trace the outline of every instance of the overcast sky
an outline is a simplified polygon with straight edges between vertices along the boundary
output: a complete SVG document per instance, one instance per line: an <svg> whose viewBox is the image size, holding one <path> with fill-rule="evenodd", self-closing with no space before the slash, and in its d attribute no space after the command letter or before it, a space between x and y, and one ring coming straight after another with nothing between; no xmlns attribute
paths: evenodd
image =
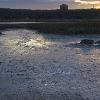
<svg viewBox="0 0 100 100"><path fill-rule="evenodd" d="M87 8L92 7L93 4L97 5L95 6L99 8L99 6L100 0L0 0L0 8L16 8L21 9L19 8L24 9L58 9L60 4L64 3L68 4L70 9L76 9L79 8L77 9L82 8Z"/></svg>

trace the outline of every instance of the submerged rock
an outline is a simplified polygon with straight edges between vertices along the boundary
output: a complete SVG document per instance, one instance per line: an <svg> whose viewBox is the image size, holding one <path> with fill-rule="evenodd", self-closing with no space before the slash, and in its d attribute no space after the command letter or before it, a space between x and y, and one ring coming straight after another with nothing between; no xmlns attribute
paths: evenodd
<svg viewBox="0 0 100 100"><path fill-rule="evenodd" d="M85 45L93 45L94 44L94 40L93 40L83 39L85 40L81 40L80 44Z"/></svg>

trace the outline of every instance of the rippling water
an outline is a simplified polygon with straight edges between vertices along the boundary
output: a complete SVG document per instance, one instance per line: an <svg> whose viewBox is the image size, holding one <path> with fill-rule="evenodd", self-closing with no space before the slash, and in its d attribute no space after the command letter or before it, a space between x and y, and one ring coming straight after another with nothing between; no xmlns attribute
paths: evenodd
<svg viewBox="0 0 100 100"><path fill-rule="evenodd" d="M59 35L45 34L39 33L35 31L19 29L13 30L9 30L3 31L3 35L1 36L0 37L0 100L68 100L100 100L100 47L90 46L78 46L73 44L75 44L86 38L91 39L98 40L100 39L100 35L74 36L75 35L69 36Z"/></svg>

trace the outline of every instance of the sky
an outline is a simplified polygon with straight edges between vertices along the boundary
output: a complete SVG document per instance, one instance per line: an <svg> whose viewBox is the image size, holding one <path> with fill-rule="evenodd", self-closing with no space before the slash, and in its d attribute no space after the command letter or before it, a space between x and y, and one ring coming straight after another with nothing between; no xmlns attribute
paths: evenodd
<svg viewBox="0 0 100 100"><path fill-rule="evenodd" d="M83 9L92 8L94 3L95 7L95 8L99 8L100 6L100 0L0 0L0 8L10 8L25 9L59 9L60 4L63 4L64 3L69 5L69 9Z"/></svg>

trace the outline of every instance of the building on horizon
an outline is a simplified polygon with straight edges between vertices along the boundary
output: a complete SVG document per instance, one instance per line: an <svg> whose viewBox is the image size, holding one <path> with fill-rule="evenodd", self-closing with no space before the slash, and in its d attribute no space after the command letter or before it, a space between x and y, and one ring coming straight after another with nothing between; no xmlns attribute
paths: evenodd
<svg viewBox="0 0 100 100"><path fill-rule="evenodd" d="M61 11L65 11L68 10L68 5L66 4L62 4L61 6L60 4L60 9Z"/></svg>

